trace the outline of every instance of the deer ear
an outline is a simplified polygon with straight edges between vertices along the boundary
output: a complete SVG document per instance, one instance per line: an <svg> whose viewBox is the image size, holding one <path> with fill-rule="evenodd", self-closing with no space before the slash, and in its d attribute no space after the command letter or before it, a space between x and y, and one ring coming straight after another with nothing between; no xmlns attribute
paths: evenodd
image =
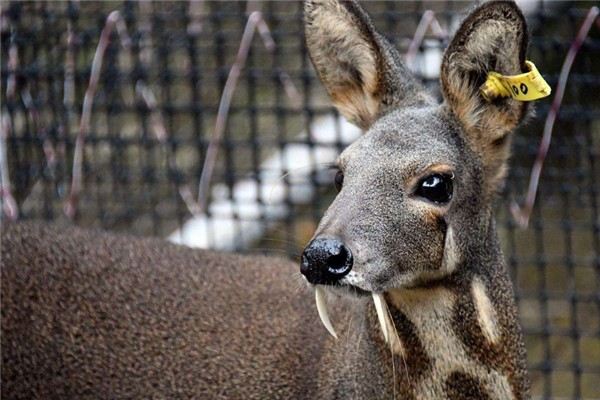
<svg viewBox="0 0 600 400"><path fill-rule="evenodd" d="M405 68L396 49L382 36L376 32L370 19L363 9L355 1L319 0L307 0L305 4L305 28L306 42L314 65L335 106L351 122L363 129L367 129L378 117L394 107L413 105L424 103L432 104L433 100Z"/></svg>
<svg viewBox="0 0 600 400"><path fill-rule="evenodd" d="M463 22L445 53L443 59L441 73L441 86L446 103L462 124L467 136L467 140L482 157L489 180L492 186L497 186L505 174L505 164L508 157L510 144L508 139L511 132L525 117L528 103L508 98L497 99L491 102L486 101L479 91L479 87L486 81L489 72L494 71L504 75L513 75L525 72L524 66L528 42L528 34L525 18L515 3L510 1L488 2L474 10Z"/></svg>

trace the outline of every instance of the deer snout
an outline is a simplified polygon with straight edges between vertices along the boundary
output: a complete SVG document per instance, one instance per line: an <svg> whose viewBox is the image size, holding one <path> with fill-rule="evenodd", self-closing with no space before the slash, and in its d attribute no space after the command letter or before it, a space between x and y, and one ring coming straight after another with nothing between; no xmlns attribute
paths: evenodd
<svg viewBox="0 0 600 400"><path fill-rule="evenodd" d="M340 239L334 238L314 239L304 250L301 261L301 272L311 284L327 284L331 285L335 284L343 277L350 272L353 264L353 259L352 254L348 247Z"/></svg>

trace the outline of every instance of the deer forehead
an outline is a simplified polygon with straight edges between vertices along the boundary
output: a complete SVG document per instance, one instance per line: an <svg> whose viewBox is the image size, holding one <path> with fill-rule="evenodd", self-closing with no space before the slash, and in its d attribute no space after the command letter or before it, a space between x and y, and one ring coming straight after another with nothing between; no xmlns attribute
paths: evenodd
<svg viewBox="0 0 600 400"><path fill-rule="evenodd" d="M408 183L415 178L430 171L435 172L442 170L455 170L461 164L465 154L464 146L461 141L455 123L438 108L420 108L418 109L404 109L396 110L381 118L371 126L365 134L343 152L338 162L349 178L360 174L367 175L374 174L394 177Z"/></svg>

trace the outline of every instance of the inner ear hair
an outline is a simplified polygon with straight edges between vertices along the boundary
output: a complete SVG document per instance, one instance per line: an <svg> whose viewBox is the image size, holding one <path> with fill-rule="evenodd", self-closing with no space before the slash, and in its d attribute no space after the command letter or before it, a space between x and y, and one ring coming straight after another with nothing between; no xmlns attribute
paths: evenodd
<svg viewBox="0 0 600 400"><path fill-rule="evenodd" d="M343 115L352 123L365 130L379 117L397 107L433 105L435 100L412 75L405 67L396 48L376 31L370 18L356 1L320 0L306 0L305 5L305 27L306 43L315 68L334 104Z"/></svg>
<svg viewBox="0 0 600 400"><path fill-rule="evenodd" d="M306 35L307 45L314 65L334 104L349 121L364 129L372 123L379 110L378 94L380 83L378 71L381 61L381 55L375 39L372 25L367 15L355 3L332 1L308 1L305 3Z"/></svg>
<svg viewBox="0 0 600 400"><path fill-rule="evenodd" d="M441 77L445 98L467 128L477 127L478 119L484 116L485 110L478 110L489 105L479 93L479 86L485 82L490 71L494 71L504 75L514 75L525 71L525 63L528 44L528 34L525 17L513 1L499 1L486 3L469 15L462 24L444 55ZM513 121L507 121L510 129L520 122L526 103L507 98L494 100L491 109L495 108L511 117Z"/></svg>

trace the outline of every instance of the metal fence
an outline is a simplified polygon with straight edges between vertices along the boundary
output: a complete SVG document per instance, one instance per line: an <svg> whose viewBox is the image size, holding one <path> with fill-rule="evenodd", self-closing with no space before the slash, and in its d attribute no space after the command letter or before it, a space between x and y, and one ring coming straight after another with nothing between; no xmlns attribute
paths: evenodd
<svg viewBox="0 0 600 400"><path fill-rule="evenodd" d="M301 6L299 2L209 2L130 2L4 2L1 6L1 137L2 219L42 219L164 237L197 245L251 251L281 251L295 257L311 236L325 208L333 198L331 173L326 166L359 133L336 115L311 66L303 40ZM600 21L591 15L593 2L536 2L523 2L532 32L531 57L554 89L553 96L538 103L536 117L516 134L510 175L497 209L503 247L516 288L536 398L600 398ZM433 90L437 90L438 59L448 37L468 7L468 2L366 2L376 26L406 54L408 63ZM552 133L528 227L522 228L510 209L526 203L531 170L540 165L538 157L543 133ZM586 17L590 29L584 41L575 40ZM570 50L576 56L569 71L560 72ZM557 97L561 79L568 78L561 103Z"/></svg>

